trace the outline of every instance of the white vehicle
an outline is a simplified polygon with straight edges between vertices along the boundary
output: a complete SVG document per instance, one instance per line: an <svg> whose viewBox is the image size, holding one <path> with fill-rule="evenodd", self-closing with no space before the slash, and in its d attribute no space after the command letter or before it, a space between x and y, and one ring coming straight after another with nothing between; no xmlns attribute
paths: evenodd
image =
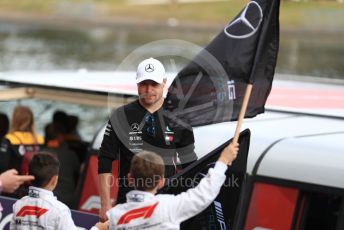
<svg viewBox="0 0 344 230"><path fill-rule="evenodd" d="M275 80L266 107L267 111L255 118L245 120L243 127L251 130L251 137L246 170L243 174L244 179L240 185L240 198L234 202L229 195L224 198L233 208L225 207L223 202L215 201L213 211L206 213L208 220L196 220L206 229L330 229L337 230L344 229L344 83L339 80L337 84L311 83L283 80ZM0 82L7 86L0 90L0 99L4 101L28 98L36 98L107 107L116 107L134 99L136 95L135 72L83 72L30 73L24 72L0 73ZM97 172L97 151L101 143L105 126L96 134L90 146L92 150L84 174L81 179L83 185L80 191L79 210L96 211L100 206L98 193ZM194 128L196 152L200 159L233 137L236 122L227 122ZM173 74L169 74L168 83L171 83Z"/></svg>

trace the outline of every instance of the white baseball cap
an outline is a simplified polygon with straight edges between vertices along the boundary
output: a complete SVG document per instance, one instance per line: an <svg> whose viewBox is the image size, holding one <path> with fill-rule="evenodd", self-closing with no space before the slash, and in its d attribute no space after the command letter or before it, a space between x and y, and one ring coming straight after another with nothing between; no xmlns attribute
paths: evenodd
<svg viewBox="0 0 344 230"><path fill-rule="evenodd" d="M139 65L138 65L136 77L136 83L139 83L145 80L152 80L160 84L161 84L166 77L165 76L165 69L162 63L156 59L152 58L151 58L143 60Z"/></svg>

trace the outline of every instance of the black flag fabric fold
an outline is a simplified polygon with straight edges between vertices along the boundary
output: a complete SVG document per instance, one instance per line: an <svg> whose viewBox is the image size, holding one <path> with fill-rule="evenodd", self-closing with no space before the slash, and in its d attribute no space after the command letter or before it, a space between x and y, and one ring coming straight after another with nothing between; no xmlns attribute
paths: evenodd
<svg viewBox="0 0 344 230"><path fill-rule="evenodd" d="M249 128L240 133L238 142L240 146L238 157L228 169L226 173L226 179L217 197L205 210L193 217L185 221L181 225L181 230L196 229L209 229L220 230L243 229L241 215L244 210L243 207L244 192L246 180L247 159L249 150L251 134ZM210 167L213 167L222 151L232 140L229 140L220 146L204 156L189 166L179 173L170 178L168 178L165 186L161 192L169 194L179 194L186 191L191 188L194 188L207 173Z"/></svg>
<svg viewBox="0 0 344 230"><path fill-rule="evenodd" d="M168 115L177 121L185 122L193 126L197 126L237 120L247 84L253 84L253 89L245 117L250 118L264 112L264 106L271 89L277 58L279 43L279 10L280 0L257 0L249 2L243 10L228 24L224 28L195 58L178 73L168 91L165 106Z"/></svg>

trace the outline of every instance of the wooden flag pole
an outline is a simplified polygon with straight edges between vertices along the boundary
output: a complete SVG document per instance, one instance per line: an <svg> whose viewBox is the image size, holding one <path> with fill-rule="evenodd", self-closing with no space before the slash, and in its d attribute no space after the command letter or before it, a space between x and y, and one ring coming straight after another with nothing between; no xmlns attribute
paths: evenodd
<svg viewBox="0 0 344 230"><path fill-rule="evenodd" d="M253 85L252 84L248 84L246 88L245 94L244 96L243 103L241 107L237 124L235 132L233 139L233 143L238 143L238 142L240 131L243 121L247 108L251 93Z"/></svg>

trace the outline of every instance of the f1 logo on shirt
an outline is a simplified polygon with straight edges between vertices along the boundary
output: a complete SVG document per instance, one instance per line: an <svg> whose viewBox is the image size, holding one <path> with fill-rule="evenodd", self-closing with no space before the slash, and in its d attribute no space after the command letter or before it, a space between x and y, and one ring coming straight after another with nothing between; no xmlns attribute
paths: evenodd
<svg viewBox="0 0 344 230"><path fill-rule="evenodd" d="M118 225L123 224L127 224L134 219L143 218L145 219L150 218L159 202L156 203L152 205L141 208L131 210L122 215L117 224Z"/></svg>
<svg viewBox="0 0 344 230"><path fill-rule="evenodd" d="M49 210L47 209L42 208L35 206L25 206L20 209L20 210L16 215L16 217L34 216L36 216L38 218L44 214Z"/></svg>

